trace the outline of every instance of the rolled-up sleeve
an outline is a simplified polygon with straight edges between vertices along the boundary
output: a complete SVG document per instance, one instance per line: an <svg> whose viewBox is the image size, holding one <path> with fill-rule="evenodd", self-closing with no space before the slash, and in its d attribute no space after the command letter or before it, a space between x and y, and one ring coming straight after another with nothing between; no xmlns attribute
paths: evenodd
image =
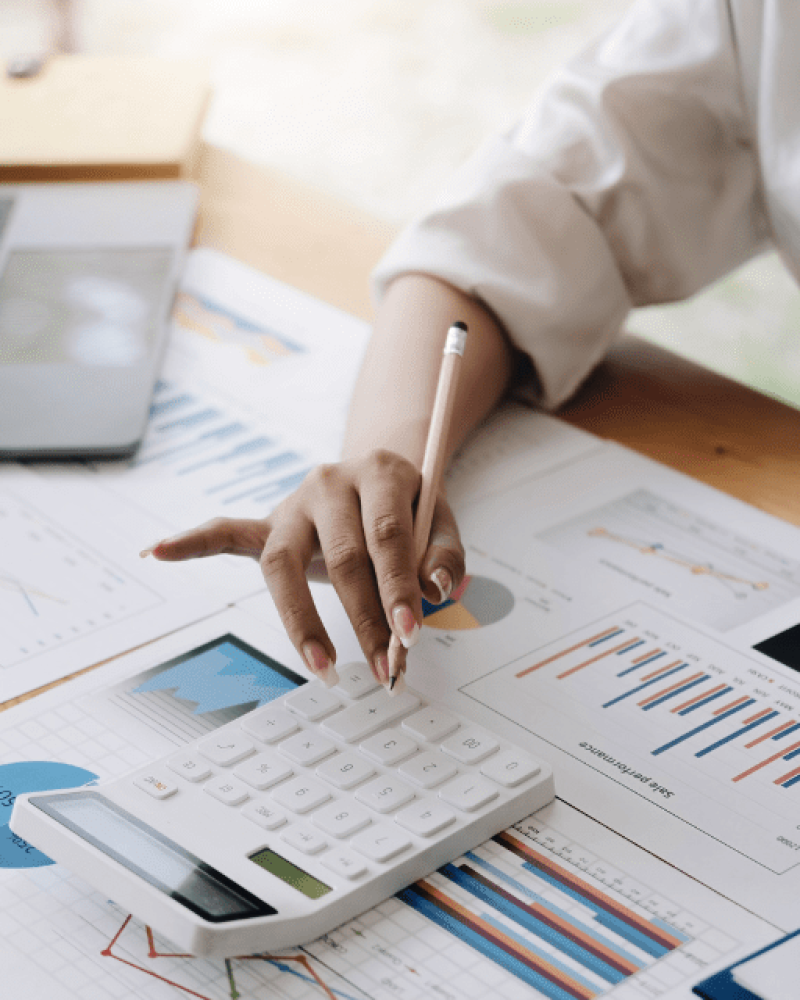
<svg viewBox="0 0 800 1000"><path fill-rule="evenodd" d="M617 336L631 307L684 298L760 251L769 238L760 190L758 164L743 100L732 25L726 0L644 0L634 5L619 25L558 74L522 121L511 132L487 143L459 170L433 209L403 232L374 272L375 295L401 273L420 272L432 274L478 298L497 316L514 344L531 357L538 377L541 404L551 408L568 399Z"/></svg>

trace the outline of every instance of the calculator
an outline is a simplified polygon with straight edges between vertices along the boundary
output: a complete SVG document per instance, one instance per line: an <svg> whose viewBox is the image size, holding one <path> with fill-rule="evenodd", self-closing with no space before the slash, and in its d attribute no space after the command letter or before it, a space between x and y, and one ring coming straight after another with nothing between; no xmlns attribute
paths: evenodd
<svg viewBox="0 0 800 1000"><path fill-rule="evenodd" d="M516 746L408 689L392 696L376 682L366 663L343 666L335 689L313 680L143 768L108 782L75 790L19 795L10 824L15 833L73 871L171 940L179 949L196 955L226 957L274 950L309 942L475 847L550 802L555 794L551 767Z"/></svg>

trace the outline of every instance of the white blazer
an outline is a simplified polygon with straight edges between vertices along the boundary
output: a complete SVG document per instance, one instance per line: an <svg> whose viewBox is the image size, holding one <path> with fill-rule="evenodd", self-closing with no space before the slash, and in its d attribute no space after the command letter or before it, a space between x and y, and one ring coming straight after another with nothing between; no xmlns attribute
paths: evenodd
<svg viewBox="0 0 800 1000"><path fill-rule="evenodd" d="M499 317L513 341L535 361L541 404L553 408L572 394L617 335L631 307L684 298L769 246L777 247L795 276L800 280L800 0L639 0L616 27L563 69L513 130L486 143L456 174L432 210L409 227L388 251L373 277L377 296L393 277L409 271L430 273L480 298Z"/></svg>

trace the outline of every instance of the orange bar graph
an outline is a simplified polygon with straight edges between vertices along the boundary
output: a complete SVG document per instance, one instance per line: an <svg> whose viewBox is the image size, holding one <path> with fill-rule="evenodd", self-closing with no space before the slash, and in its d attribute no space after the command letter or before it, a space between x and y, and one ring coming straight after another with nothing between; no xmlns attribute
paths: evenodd
<svg viewBox="0 0 800 1000"><path fill-rule="evenodd" d="M688 677L683 678L679 681L664 689L646 698L638 703L638 706L644 706L677 689L698 678L703 676L702 670Z"/></svg>
<svg viewBox="0 0 800 1000"><path fill-rule="evenodd" d="M515 675L517 678L521 678L532 672L541 668L585 646L589 646L594 642L598 641L619 630L617 626L613 626L594 636L559 652L523 670ZM638 641L638 639L631 639L630 642Z"/></svg>
<svg viewBox="0 0 800 1000"><path fill-rule="evenodd" d="M771 708L767 708L743 720L742 725L748 725L769 714L772 710Z"/></svg>
<svg viewBox="0 0 800 1000"><path fill-rule="evenodd" d="M780 785L794 777L800 774L800 767L798 767L784 775L774 780L774 784Z"/></svg>
<svg viewBox="0 0 800 1000"><path fill-rule="evenodd" d="M792 720L782 724L760 736L749 743L745 744L745 748L751 748L771 738L781 732L797 724Z"/></svg>
<svg viewBox="0 0 800 1000"><path fill-rule="evenodd" d="M699 702L721 690L726 686L723 682L715 687L705 691L682 703L671 709L672 713L677 713L684 709L689 707Z"/></svg>
<svg viewBox="0 0 800 1000"><path fill-rule="evenodd" d="M748 696L745 695L719 708L711 714L718 716L748 700Z"/></svg>
<svg viewBox="0 0 800 1000"><path fill-rule="evenodd" d="M631 661L633 665L637 665L647 660L653 656L660 654L663 652L660 648L655 648L643 654L637 658Z"/></svg>
<svg viewBox="0 0 800 1000"><path fill-rule="evenodd" d="M591 1000L600 993L599 988L595 991L589 989L532 952L527 950L514 939L486 922L427 881L422 880L414 884L414 889L452 917L535 972L544 977L578 1000Z"/></svg>
<svg viewBox="0 0 800 1000"><path fill-rule="evenodd" d="M678 665L681 661L678 659L642 677L640 681L647 681L655 678L662 674L667 672L674 667Z"/></svg>
<svg viewBox="0 0 800 1000"><path fill-rule="evenodd" d="M736 782L748 776L775 761L783 757L787 754L800 747L800 740L790 746L785 748L768 758L736 776L731 780Z"/></svg>
<svg viewBox="0 0 800 1000"><path fill-rule="evenodd" d="M622 650L630 645L632 640L627 638L624 642L614 647L612 647L597 655L557 675L557 679L563 679L606 657Z"/></svg>

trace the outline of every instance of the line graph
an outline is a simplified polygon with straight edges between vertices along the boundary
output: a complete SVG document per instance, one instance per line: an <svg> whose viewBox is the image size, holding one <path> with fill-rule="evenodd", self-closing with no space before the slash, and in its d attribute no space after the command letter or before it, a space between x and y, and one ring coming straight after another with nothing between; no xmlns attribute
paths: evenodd
<svg viewBox="0 0 800 1000"><path fill-rule="evenodd" d="M0 494L0 668L11 667L37 654L160 604L161 598L81 540L29 504L9 494Z"/></svg>
<svg viewBox="0 0 800 1000"><path fill-rule="evenodd" d="M699 576L710 576L720 581L743 585L757 591L768 589L770 585L768 581L757 581L751 580L725 572L708 563L700 563L678 553L670 553L662 543L647 543L615 534L604 527L597 527L588 532L588 537L599 538L604 538L617 543L628 546L643 555L649 555L666 560L674 565L684 568L692 574Z"/></svg>
<svg viewBox="0 0 800 1000"><path fill-rule="evenodd" d="M788 558L648 490L640 489L545 530L537 537L578 561L589 559L649 591L653 591L695 619L723 631L737 627L800 595L800 563Z"/></svg>

